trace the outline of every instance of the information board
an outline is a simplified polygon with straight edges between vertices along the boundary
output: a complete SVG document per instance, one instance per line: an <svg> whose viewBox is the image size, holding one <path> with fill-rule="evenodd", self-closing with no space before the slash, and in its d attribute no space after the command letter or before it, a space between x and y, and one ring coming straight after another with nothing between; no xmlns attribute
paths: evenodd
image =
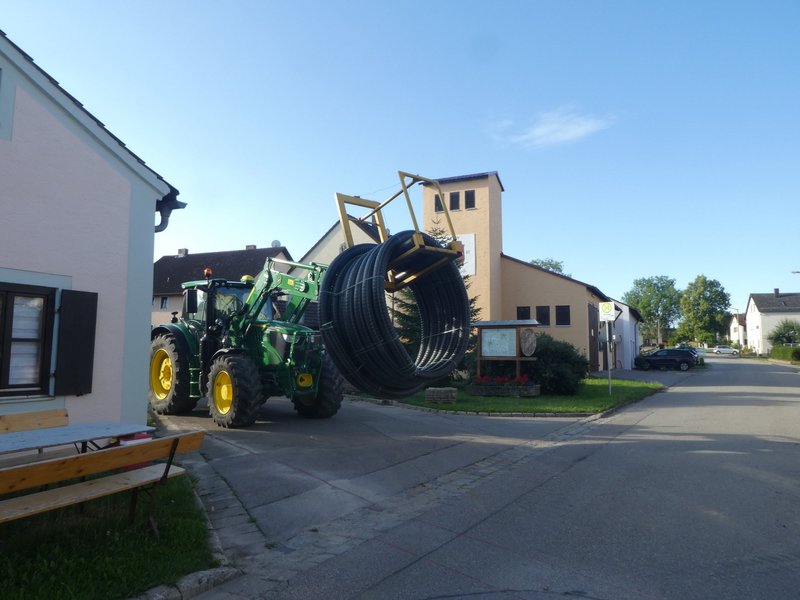
<svg viewBox="0 0 800 600"><path fill-rule="evenodd" d="M483 329L481 333L481 353L483 357L517 357L516 340L516 330L513 328L501 328L499 329Z"/></svg>

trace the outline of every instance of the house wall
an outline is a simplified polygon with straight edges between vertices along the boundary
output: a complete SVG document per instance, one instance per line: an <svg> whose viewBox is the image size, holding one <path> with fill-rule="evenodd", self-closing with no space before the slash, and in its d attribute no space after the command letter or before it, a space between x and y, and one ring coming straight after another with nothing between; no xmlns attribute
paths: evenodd
<svg viewBox="0 0 800 600"><path fill-rule="evenodd" d="M748 305L747 320L747 332L748 346L753 349L760 355L766 355L771 351L772 347L768 337L774 328L784 319L800 319L797 313L760 313L754 303L751 300Z"/></svg>
<svg viewBox="0 0 800 600"><path fill-rule="evenodd" d="M443 200L449 208L449 193L455 191L460 192L460 210L448 211L456 235L474 234L474 249L466 248L467 252L473 251L475 271L465 274L470 276L470 295L477 298L476 305L481 311L480 316L482 320L502 320L504 289L502 283L501 263L502 245L502 195L500 183L495 174L490 176L458 181L442 184ZM423 186L423 229L429 231L435 227L449 231L444 213L435 211L435 201L436 189L431 186ZM475 209L464 209L464 194L465 190L475 190Z"/></svg>
<svg viewBox="0 0 800 600"><path fill-rule="evenodd" d="M537 305L550 306L551 325L537 328L537 331L547 333L556 339L565 341L576 347L584 356L589 357L590 338L588 308L589 303L597 306L600 299L589 293L584 285L507 258L503 258L501 284L504 291L502 309L498 318L502 320L512 320L517 319L517 306L529 306L531 310L531 318L535 318ZM555 326L555 305L570 305L570 326ZM598 342L594 331L594 343Z"/></svg>
<svg viewBox="0 0 800 600"><path fill-rule="evenodd" d="M8 140L0 136L0 204L7 219L0 242L0 274L5 282L42 284L51 287L98 292L98 301L92 393L79 397L7 398L0 400L1 412L17 412L66 405L73 423L107 419L143 422L146 418L146 387L149 304L152 287L152 257L155 201L169 191L164 182L148 181L116 154L117 148L110 149L97 126L53 98L61 94L37 72L16 68L0 53L4 92L11 81L15 83L11 128Z"/></svg>

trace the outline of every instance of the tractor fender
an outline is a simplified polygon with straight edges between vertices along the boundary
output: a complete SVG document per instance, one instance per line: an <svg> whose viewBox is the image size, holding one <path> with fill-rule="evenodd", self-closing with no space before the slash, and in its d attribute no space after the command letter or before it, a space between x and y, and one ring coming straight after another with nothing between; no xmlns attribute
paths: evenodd
<svg viewBox="0 0 800 600"><path fill-rule="evenodd" d="M195 364L198 349L197 344L193 337L187 334L185 329L174 324L162 324L153 328L151 332L151 342L157 335L172 335L175 340L179 350L183 355L189 357L191 362Z"/></svg>

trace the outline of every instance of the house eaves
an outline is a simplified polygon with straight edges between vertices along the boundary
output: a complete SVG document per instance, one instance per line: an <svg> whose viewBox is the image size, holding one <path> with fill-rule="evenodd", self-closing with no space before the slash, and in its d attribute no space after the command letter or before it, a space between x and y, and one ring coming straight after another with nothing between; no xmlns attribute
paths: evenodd
<svg viewBox="0 0 800 600"><path fill-rule="evenodd" d="M376 244L381 243L377 226L371 223L364 222L350 215L347 215L349 221L363 231ZM307 262L307 257L315 254L315 250L322 245L325 240L330 236L334 234L335 230L340 226L340 222L336 221L302 257L299 262L303 263Z"/></svg>
<svg viewBox="0 0 800 600"><path fill-rule="evenodd" d="M505 191L497 171L490 171L488 172L471 174L437 179L440 184L456 183L458 182L488 178L492 176L496 177L499 184L501 191ZM426 182L423 182L423 186L429 186L430 184Z"/></svg>
<svg viewBox="0 0 800 600"><path fill-rule="evenodd" d="M135 173L160 193L162 205L155 210L161 210L163 218L164 211L184 208L187 204L177 200L178 190L144 162L141 158L131 151L120 139L110 132L100 120L92 114L73 96L69 93L50 75L35 63L33 59L11 40L0 29L0 51L10 61L40 90L67 113L92 137L107 148ZM8 51L3 47L6 43L13 52Z"/></svg>
<svg viewBox="0 0 800 600"><path fill-rule="evenodd" d="M603 293L600 289L595 286L562 274L556 273L519 259L514 258L503 253L501 253L501 257L527 267L565 280L585 287L590 293L596 296L606 303L614 300Z"/></svg>

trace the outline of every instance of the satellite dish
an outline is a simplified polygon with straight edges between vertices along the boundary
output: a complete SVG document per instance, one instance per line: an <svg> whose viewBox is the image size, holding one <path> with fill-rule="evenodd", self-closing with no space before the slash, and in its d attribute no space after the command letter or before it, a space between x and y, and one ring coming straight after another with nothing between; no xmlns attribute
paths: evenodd
<svg viewBox="0 0 800 600"><path fill-rule="evenodd" d="M276 248L278 248L282 246L281 242L278 240L273 240L271 243L271 247Z"/></svg>

